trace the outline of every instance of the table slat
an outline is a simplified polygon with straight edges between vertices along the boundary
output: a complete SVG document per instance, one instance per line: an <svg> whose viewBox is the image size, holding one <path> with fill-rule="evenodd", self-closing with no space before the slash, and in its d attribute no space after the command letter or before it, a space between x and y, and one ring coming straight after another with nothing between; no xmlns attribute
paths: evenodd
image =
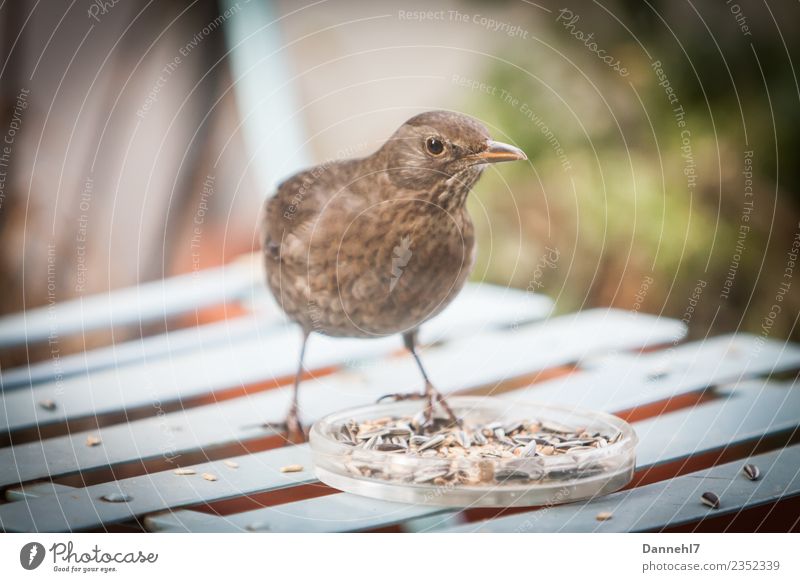
<svg viewBox="0 0 800 582"><path fill-rule="evenodd" d="M112 291L108 293L92 295L0 317L0 348L48 340L52 336L60 337L100 329L159 321L211 306L238 300L246 296L256 283L263 280L263 270L253 263L248 256L227 265Z"/></svg>
<svg viewBox="0 0 800 582"><path fill-rule="evenodd" d="M668 350L632 355L615 355L595 364L588 370L536 384L501 396L515 401L554 404L567 404L577 408L621 411L695 392L716 384L800 369L800 346L776 340L768 340L747 334L731 334L685 344Z"/></svg>

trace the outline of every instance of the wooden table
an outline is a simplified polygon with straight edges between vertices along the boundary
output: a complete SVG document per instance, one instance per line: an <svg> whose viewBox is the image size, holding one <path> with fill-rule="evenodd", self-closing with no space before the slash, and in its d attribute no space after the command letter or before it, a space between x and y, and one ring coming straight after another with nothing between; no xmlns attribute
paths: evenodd
<svg viewBox="0 0 800 582"><path fill-rule="evenodd" d="M487 285L470 285L448 309L423 328L424 358L436 386L445 393L493 394L510 401L545 402L614 412L632 422L640 439L634 483L623 491L597 499L557 506L506 511L419 506L373 500L333 490L315 480L307 445L287 446L269 426L284 417L299 346L299 332L286 322L263 288L260 269L247 260L220 268L0 319L0 349L96 330L141 326L150 321L195 322L197 313L211 306L236 306L234 318L176 327L173 331L2 371L0 419L0 528L6 531L327 531L700 531L797 529L800 488L800 391L793 373L800 369L800 347L743 333L684 343L685 326L671 319L611 309L596 309L555 316L549 298ZM310 372L301 392L301 410L306 423L343 408L369 403L382 394L419 389L418 372L397 338L346 341L314 336L305 361ZM699 502L700 493L710 490L721 496L721 507L713 511ZM758 464L763 478L750 482L740 471L745 462ZM281 466L302 464L301 472L281 473ZM597 521L598 512L612 512L611 520ZM175 474L177 467L194 469L191 475Z"/></svg>

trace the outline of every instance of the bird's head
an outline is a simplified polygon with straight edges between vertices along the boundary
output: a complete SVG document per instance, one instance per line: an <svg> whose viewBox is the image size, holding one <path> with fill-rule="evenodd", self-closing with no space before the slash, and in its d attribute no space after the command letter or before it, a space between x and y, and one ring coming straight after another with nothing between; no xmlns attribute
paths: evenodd
<svg viewBox="0 0 800 582"><path fill-rule="evenodd" d="M484 125L472 118L462 114L446 111L430 111L418 115L405 122L388 141L381 150L384 155L389 176L393 183L401 188L420 191L435 189L437 185L456 180L471 186L487 164L527 159L526 154L516 147L492 140Z"/></svg>

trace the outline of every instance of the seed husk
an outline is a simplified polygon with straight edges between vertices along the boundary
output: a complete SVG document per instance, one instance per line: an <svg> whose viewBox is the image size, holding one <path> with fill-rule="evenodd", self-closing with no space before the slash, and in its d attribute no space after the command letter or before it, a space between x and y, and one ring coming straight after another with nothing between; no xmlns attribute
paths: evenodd
<svg viewBox="0 0 800 582"><path fill-rule="evenodd" d="M172 472L176 475L182 476L191 475L195 475L196 471L194 469L190 468L177 468Z"/></svg>
<svg viewBox="0 0 800 582"><path fill-rule="evenodd" d="M54 411L57 407L55 402L51 399L45 399L40 401L39 402L39 406L45 410L50 411Z"/></svg>
<svg viewBox="0 0 800 582"><path fill-rule="evenodd" d="M443 444L445 439L444 435L440 434L432 437L424 443L420 445L418 450L421 451L429 449L438 447Z"/></svg>
<svg viewBox="0 0 800 582"><path fill-rule="evenodd" d="M204 479L208 481L217 481L218 477L216 475L207 472L202 474L203 479Z"/></svg>
<svg viewBox="0 0 800 582"><path fill-rule="evenodd" d="M414 433L413 429L407 425L398 425L393 427L387 428L385 434L382 436L403 436L407 437L413 435Z"/></svg>
<svg viewBox="0 0 800 582"><path fill-rule="evenodd" d="M133 499L131 496L124 493L114 492L102 496L101 499L108 502L115 503L122 503L131 501Z"/></svg>
<svg viewBox="0 0 800 582"><path fill-rule="evenodd" d="M303 471L303 466L298 464L291 464L293 465L289 465L281 467L280 471L283 473L288 473L299 472Z"/></svg>
<svg viewBox="0 0 800 582"><path fill-rule="evenodd" d="M240 466L237 462L230 460L225 460L224 463L226 466L232 469L236 469Z"/></svg>
<svg viewBox="0 0 800 582"><path fill-rule="evenodd" d="M86 446L90 447L94 447L100 445L102 442L100 438L96 436L92 435L88 435L86 441Z"/></svg>
<svg viewBox="0 0 800 582"><path fill-rule="evenodd" d="M358 440L369 440L376 437L380 437L388 434L388 430L381 428L378 429L361 432L357 435Z"/></svg>
<svg viewBox="0 0 800 582"><path fill-rule="evenodd" d="M478 430L473 435L473 439L476 444L480 446L485 446L488 442L487 438L484 435L482 431Z"/></svg>
<svg viewBox="0 0 800 582"><path fill-rule="evenodd" d="M701 502L709 507L713 509L718 509L720 506L720 499L715 493L711 492L704 492L701 496Z"/></svg>
<svg viewBox="0 0 800 582"><path fill-rule="evenodd" d="M596 520L599 521L606 521L612 518L613 516L614 515L610 512L606 511L602 512L599 512L596 516Z"/></svg>
<svg viewBox="0 0 800 582"><path fill-rule="evenodd" d="M758 480L760 478L761 474L759 469L756 465L752 464L745 464L742 470L743 472L749 480L754 481Z"/></svg>

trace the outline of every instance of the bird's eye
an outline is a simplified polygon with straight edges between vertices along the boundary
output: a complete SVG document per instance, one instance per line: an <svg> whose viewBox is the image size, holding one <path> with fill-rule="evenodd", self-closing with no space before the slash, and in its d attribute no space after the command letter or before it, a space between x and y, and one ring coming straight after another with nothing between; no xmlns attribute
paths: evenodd
<svg viewBox="0 0 800 582"><path fill-rule="evenodd" d="M426 139L425 145L428 152L432 155L436 156L441 155L444 151L444 146L443 142L439 139L434 137L430 137Z"/></svg>

